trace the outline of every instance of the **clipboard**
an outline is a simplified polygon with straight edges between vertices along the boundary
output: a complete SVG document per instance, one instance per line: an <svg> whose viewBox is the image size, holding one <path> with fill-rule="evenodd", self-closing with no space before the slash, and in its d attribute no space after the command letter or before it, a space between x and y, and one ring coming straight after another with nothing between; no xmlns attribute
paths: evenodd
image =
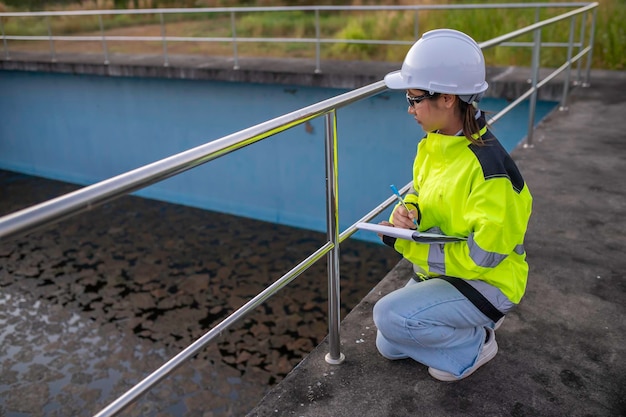
<svg viewBox="0 0 626 417"><path fill-rule="evenodd" d="M466 240L466 238L433 233L422 232L415 230L369 223L364 222L360 222L355 225L357 229L369 231L384 235L417 242L422 243L434 244L456 242Z"/></svg>

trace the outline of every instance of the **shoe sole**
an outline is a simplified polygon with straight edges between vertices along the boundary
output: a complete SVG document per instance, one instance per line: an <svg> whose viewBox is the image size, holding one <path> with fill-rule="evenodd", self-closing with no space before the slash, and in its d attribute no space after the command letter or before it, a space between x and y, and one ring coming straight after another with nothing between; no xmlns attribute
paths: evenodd
<svg viewBox="0 0 626 417"><path fill-rule="evenodd" d="M489 352L485 353L485 355L479 358L475 365L465 374L461 377L457 377L453 374L430 367L428 369L429 374L434 378L441 381L447 382L451 382L458 381L467 377L474 373L478 369L491 360L497 355L498 351L498 347L497 342L495 339L495 333L492 329L492 334L490 334L490 338L494 338L493 341L493 347L491 347Z"/></svg>

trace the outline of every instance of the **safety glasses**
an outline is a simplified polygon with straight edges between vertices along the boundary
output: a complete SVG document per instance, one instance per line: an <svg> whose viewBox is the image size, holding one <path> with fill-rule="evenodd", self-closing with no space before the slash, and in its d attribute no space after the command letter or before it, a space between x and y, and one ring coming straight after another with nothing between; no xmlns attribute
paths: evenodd
<svg viewBox="0 0 626 417"><path fill-rule="evenodd" d="M413 107L414 105L423 101L427 99L433 98L439 95L438 93L431 94L427 93L424 94L416 97L410 96L408 92L406 94L406 98L409 105L409 106Z"/></svg>

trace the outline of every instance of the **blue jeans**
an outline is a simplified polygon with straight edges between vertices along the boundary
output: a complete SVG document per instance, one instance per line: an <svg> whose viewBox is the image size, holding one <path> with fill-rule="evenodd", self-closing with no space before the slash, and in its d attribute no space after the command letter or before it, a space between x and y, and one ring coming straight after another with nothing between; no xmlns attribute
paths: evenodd
<svg viewBox="0 0 626 417"><path fill-rule="evenodd" d="M494 322L488 318L451 284L443 280L435 278L423 281L410 280L406 286L383 297L374 305L373 318L378 330L376 344L380 353L389 360L411 358L427 366L460 376L474 365L485 341L485 327L494 327Z"/></svg>

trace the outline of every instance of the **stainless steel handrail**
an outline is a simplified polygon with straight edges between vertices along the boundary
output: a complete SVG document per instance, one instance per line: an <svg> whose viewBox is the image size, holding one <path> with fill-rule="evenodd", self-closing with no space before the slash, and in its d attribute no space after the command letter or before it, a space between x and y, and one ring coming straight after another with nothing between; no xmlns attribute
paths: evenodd
<svg viewBox="0 0 626 417"><path fill-rule="evenodd" d="M395 196L391 196L341 233L338 229L337 182L336 168L337 158L337 138L336 113L338 109L386 90L383 80L369 85L295 111L123 174L0 218L0 241L15 238L88 210L104 203L180 173L323 115L326 119L327 231L327 242L298 265L181 352L98 413L96 417L114 416L128 406L149 389L176 369L219 335L302 273L326 254L329 270L329 352L325 358L329 363L338 364L345 359L340 351L339 328L339 270L338 245L356 232L355 223L372 219L395 202ZM597 3L585 3L584 7L481 43L483 49L505 44L509 40L527 33L533 33L535 38L533 45L533 78L530 88L517 99L490 119L488 123L494 123L527 98L536 99L537 91L563 71L570 71L572 64L587 56L588 69L592 52ZM542 80L538 79L539 62L537 58L541 45L541 28L565 19L571 19L590 10L594 12L589 46L579 45L580 51L573 58L568 52L568 58L564 64ZM529 111L529 122L526 145L531 145L534 115L534 104ZM401 189L402 194L411 186L410 182ZM573 47L573 37L571 33L569 49ZM564 89L564 95L568 94L567 85Z"/></svg>
<svg viewBox="0 0 626 417"><path fill-rule="evenodd" d="M93 208L114 199L170 177L215 159L310 120L385 90L384 82L380 81L278 117L158 161L31 207L16 212L0 218L0 242L30 232Z"/></svg>
<svg viewBox="0 0 626 417"><path fill-rule="evenodd" d="M503 44L510 39L532 32L534 36L533 49L533 61L531 65L531 88L499 113L501 117L526 98L530 98L529 118L527 135L524 146L529 147L533 146L533 133L535 109L539 84L544 85L563 71L567 71L563 87L563 98L561 104L561 109L565 109L564 101L568 91L572 63L576 62L587 54L587 69L584 84L589 86L589 79L597 9L598 3L594 2L572 11L536 23L492 39L479 44L482 50ZM571 20L568 51L572 51L575 26L574 19L579 15L586 16L586 13L593 10L594 14L589 36L589 45L573 58L569 52L566 62L541 81L539 80L540 50L542 45L541 38L541 29L548 26L567 19Z"/></svg>
<svg viewBox="0 0 626 417"><path fill-rule="evenodd" d="M411 45L413 40L348 39L328 38L321 38L319 15L320 11L359 11L366 12L389 11L413 11L415 15L415 34L417 38L418 12L424 10L438 10L510 9L533 8L537 10L544 8L577 8L587 6L589 2L562 2L557 3L511 3L495 4L397 5L345 6L293 6L247 7L184 8L150 9L55 11L27 12L0 12L0 30L2 26L2 17L42 17L87 16L99 16L100 35L96 36L52 35L49 19L47 23L47 35L8 35L1 33L6 60L11 60L7 40L16 41L49 41L52 62L56 60L54 41L102 42L105 66L110 63L107 41L124 42L128 41L155 42L163 42L163 66L169 66L169 59L167 49L167 42L202 42L207 43L230 42L233 46L234 69L240 69L237 43L302 43L315 45L315 73L321 72L320 44L348 44L395 45ZM315 13L315 38L253 37L245 37L237 36L236 25L236 13L288 12L290 11L309 11ZM163 16L169 14L197 14L200 13L229 13L231 20L231 37L200 37L166 36L165 24ZM111 15L129 15L158 14L161 27L160 36L106 36L102 25L102 16ZM570 47L571 42L556 42L546 43L541 46L562 47ZM533 46L531 42L512 42L505 46ZM573 45L579 47L584 43L582 39Z"/></svg>

